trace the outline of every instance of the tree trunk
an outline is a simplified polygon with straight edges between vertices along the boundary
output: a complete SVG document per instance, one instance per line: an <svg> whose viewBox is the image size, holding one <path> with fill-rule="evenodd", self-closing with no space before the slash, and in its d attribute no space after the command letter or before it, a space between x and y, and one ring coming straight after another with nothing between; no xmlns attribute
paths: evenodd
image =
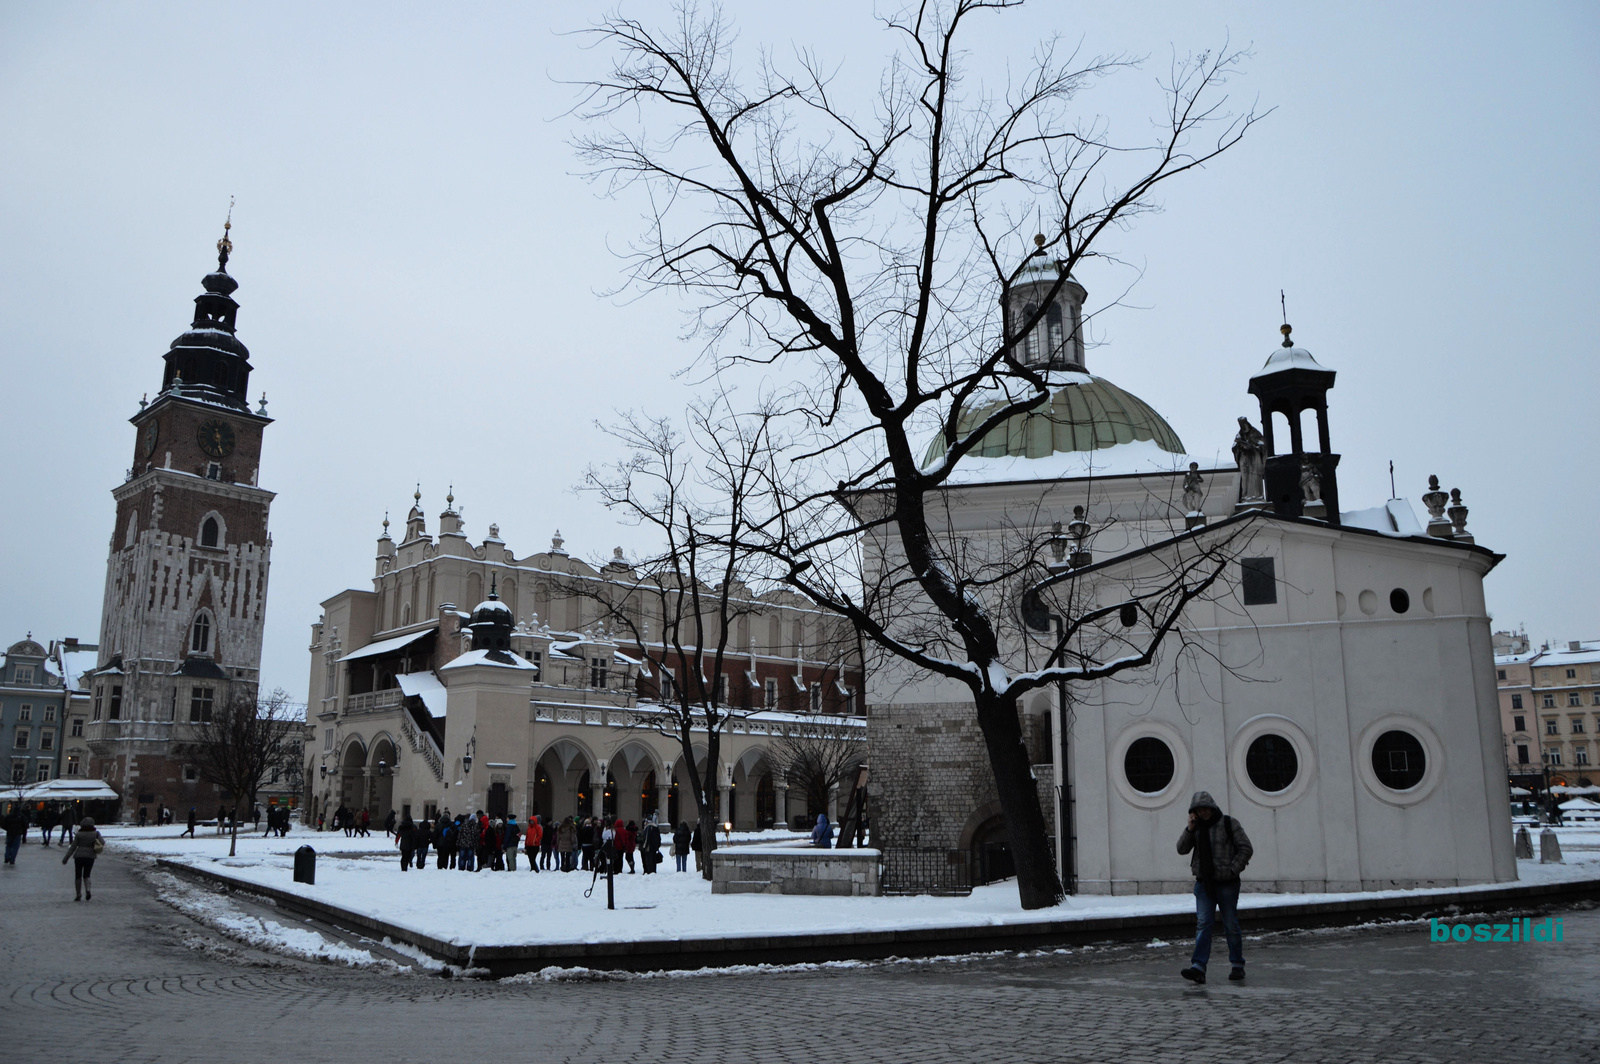
<svg viewBox="0 0 1600 1064"><path fill-rule="evenodd" d="M1049 847L1045 820L1023 738L1016 701L990 693L977 696L977 718L983 732L1001 807L1006 823L1022 909L1031 910L1058 905L1065 895Z"/></svg>
<svg viewBox="0 0 1600 1064"><path fill-rule="evenodd" d="M716 846L715 839L718 825L712 810L709 794L706 802L701 805L699 821L702 841L701 859L702 863L701 872L702 878L708 881L712 881L711 855Z"/></svg>

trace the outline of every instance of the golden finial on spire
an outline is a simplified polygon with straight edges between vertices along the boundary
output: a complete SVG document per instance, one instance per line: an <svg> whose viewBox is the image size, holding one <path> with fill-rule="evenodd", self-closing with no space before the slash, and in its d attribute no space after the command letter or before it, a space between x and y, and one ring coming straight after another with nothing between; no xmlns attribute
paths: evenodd
<svg viewBox="0 0 1600 1064"><path fill-rule="evenodd" d="M225 272L225 268L232 249L229 233L231 229L231 212L234 205L234 197L230 195L230 203L225 221L223 237L216 244L219 255L219 271Z"/></svg>

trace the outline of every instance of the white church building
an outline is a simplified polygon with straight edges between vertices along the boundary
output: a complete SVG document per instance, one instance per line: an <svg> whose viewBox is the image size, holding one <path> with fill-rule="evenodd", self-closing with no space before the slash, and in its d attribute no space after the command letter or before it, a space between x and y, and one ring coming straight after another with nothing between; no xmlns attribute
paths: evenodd
<svg viewBox="0 0 1600 1064"><path fill-rule="evenodd" d="M1259 401L1262 433L1241 418L1231 463L1190 458L1174 430L1147 404L1086 369L1078 328L1085 291L1039 254L1010 289L1008 313L1033 316L1043 293L1060 301L1024 346L1030 362L1049 371L1050 402L991 430L933 503L964 555L997 556L1021 544L1054 544L1060 580L1072 580L1081 611L1167 579L1174 557L1225 540L1233 552L1215 594L1193 601L1152 667L1029 693L1022 707L1031 760L1068 888L1090 894L1160 893L1187 890L1193 879L1174 846L1194 790L1206 789L1246 827L1256 847L1245 890L1344 891L1499 882L1516 878L1484 578L1501 558L1466 533L1466 506L1434 485L1423 497L1425 520L1406 499L1361 501L1341 510L1326 402L1336 374L1285 337L1244 387ZM977 883L1010 874L1007 836L968 692L959 684L892 666L868 674L874 841L885 849L886 889L938 888L939 868L961 868ZM1038 666L1055 642L1051 619L1024 613L1012 622L1012 671ZM874 542L868 572L894 568L899 547L890 540ZM976 403L961 421L977 425L985 413ZM929 447L930 464L945 450L942 437Z"/></svg>

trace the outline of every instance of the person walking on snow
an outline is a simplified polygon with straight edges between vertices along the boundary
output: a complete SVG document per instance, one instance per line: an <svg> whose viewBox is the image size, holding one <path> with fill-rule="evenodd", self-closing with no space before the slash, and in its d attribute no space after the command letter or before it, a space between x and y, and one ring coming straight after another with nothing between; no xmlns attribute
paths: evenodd
<svg viewBox="0 0 1600 1064"><path fill-rule="evenodd" d="M29 821L19 804L13 806L11 811L4 819L4 825L6 840L4 864L15 865L17 856L21 846L25 839Z"/></svg>
<svg viewBox="0 0 1600 1064"><path fill-rule="evenodd" d="M104 839L96 829L92 818L85 817L81 822L71 844L63 855L62 864L66 864L69 858L74 860L75 900L89 900L92 896L90 889L90 878L95 857L104 850Z"/></svg>
<svg viewBox="0 0 1600 1064"><path fill-rule="evenodd" d="M198 820L197 809L191 805L186 822L187 826L185 832L179 835L180 838L186 835L194 838Z"/></svg>
<svg viewBox="0 0 1600 1064"><path fill-rule="evenodd" d="M1190 804L1187 824L1177 843L1178 855L1190 854L1197 911L1197 936L1190 966L1180 972L1181 976L1197 984L1205 984L1216 913L1220 910L1231 964L1230 981L1242 980L1245 974L1241 930L1237 913L1241 874L1253 856L1253 846L1238 821L1224 814L1208 791L1196 791Z"/></svg>
<svg viewBox="0 0 1600 1064"><path fill-rule="evenodd" d="M530 869L536 873L540 871L539 863L543 846L544 831L540 815L534 814L530 819L525 831L524 846Z"/></svg>

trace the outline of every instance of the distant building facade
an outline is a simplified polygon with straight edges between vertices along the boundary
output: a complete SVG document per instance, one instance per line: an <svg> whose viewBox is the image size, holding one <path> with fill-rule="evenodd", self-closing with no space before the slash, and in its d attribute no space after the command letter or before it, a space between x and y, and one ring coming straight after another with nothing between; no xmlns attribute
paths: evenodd
<svg viewBox="0 0 1600 1064"><path fill-rule="evenodd" d="M1600 642L1570 641L1560 648L1530 648L1525 638L1497 632L1497 652L1494 661L1499 692L1507 768L1511 783L1538 792L1548 785L1591 786L1597 776L1594 763L1600 752Z"/></svg>
<svg viewBox="0 0 1600 1064"><path fill-rule="evenodd" d="M323 602L323 615L311 632L304 816L309 821L344 807L384 819L390 811L418 817L483 809L493 815L616 815L628 819L693 819L697 814L679 741L661 731L660 697L692 679L660 642L666 626L644 594L631 606L644 647L624 632L599 603L613 594L620 603L639 590L641 578L618 551L611 562L596 567L569 555L558 532L549 549L518 558L492 525L481 544L470 543L452 496L440 516L438 538L429 534L418 491L399 544L385 530L377 545L372 590L347 590ZM717 818L742 830L765 827L817 812L770 757L773 741L818 714L858 721L862 677L856 645L835 619L793 594L779 591L741 599L740 618L728 636L722 676L701 678L736 715L722 734L720 764L710 767ZM710 617L700 627L707 647L720 641ZM699 770L705 771L703 733L696 746Z"/></svg>
<svg viewBox="0 0 1600 1064"><path fill-rule="evenodd" d="M8 766L7 783L19 786L49 781L59 774L61 746L67 698L60 676L48 668L48 650L30 637L11 644L0 661L0 747L5 751Z"/></svg>
<svg viewBox="0 0 1600 1064"><path fill-rule="evenodd" d="M218 706L231 700L256 698L271 546L267 523L272 494L257 483L267 407L249 408L249 352L236 336L237 283L225 270L232 243L223 235L217 269L204 277L191 326L169 346L160 392L133 415L134 447L125 481L112 491L117 510L110 540L97 666L88 677L89 709L86 731L91 774L108 782L121 796L120 817L132 820L142 806L152 817L160 807L214 814L224 796L200 778L184 749Z"/></svg>

